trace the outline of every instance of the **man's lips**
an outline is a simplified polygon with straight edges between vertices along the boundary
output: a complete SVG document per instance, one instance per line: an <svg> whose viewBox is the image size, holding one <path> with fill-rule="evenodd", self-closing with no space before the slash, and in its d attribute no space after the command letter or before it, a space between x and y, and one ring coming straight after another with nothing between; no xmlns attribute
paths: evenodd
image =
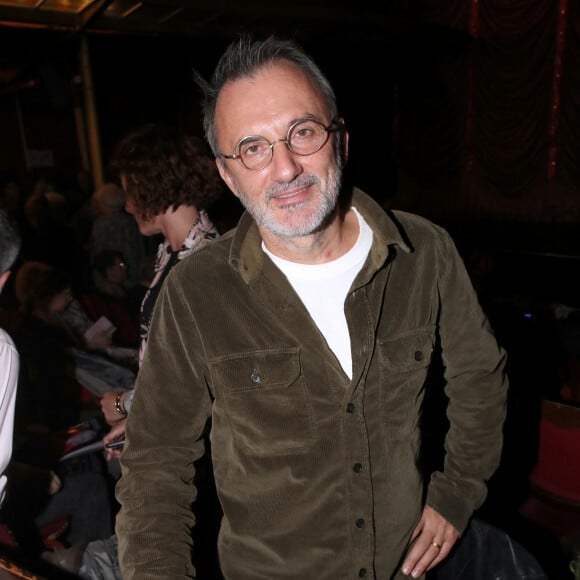
<svg viewBox="0 0 580 580"><path fill-rule="evenodd" d="M272 195L270 199L275 200L284 201L291 200L294 198L307 195L309 191L311 184L308 184L293 189L289 191L288 190Z"/></svg>

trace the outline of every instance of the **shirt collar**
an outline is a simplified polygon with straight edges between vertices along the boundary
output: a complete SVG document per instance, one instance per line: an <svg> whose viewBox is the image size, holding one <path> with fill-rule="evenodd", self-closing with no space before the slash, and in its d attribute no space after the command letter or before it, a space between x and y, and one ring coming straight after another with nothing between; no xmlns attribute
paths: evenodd
<svg viewBox="0 0 580 580"><path fill-rule="evenodd" d="M371 263L373 268L377 269L383 265L389 254L389 246L396 245L407 253L413 251L399 226L390 213L383 208L367 194L355 187L350 193L350 205L355 206L372 229L374 238L370 254ZM237 226L232 234L233 238L229 258L230 264L239 271L243 279L248 282L255 278L271 262L261 249L261 237L255 222L248 212L244 212L241 217Z"/></svg>

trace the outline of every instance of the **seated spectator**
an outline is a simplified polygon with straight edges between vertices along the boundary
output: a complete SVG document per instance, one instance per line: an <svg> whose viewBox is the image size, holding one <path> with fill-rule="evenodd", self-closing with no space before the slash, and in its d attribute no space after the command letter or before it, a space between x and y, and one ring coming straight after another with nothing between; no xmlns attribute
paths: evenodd
<svg viewBox="0 0 580 580"><path fill-rule="evenodd" d="M48 431L62 429L79 422L81 405L80 386L74 379L70 370L75 362L68 348L77 345L76 339L69 329L61 323L57 314L65 309L72 300L71 281L67 274L40 262L25 262L16 273L15 292L21 311L21 318L14 336L21 358L28 363L21 368L19 393L17 408L21 423L28 429Z"/></svg>
<svg viewBox="0 0 580 580"><path fill-rule="evenodd" d="M128 265L122 253L117 250L103 250L93 257L93 288L81 294L80 299L88 315L95 321L104 316L110 320L116 327L116 331L113 337L114 342L120 346L138 349L139 341L139 328L140 306L145 290L141 285L128 289L125 284L128 277Z"/></svg>
<svg viewBox="0 0 580 580"><path fill-rule="evenodd" d="M106 183L93 193L93 207L97 213L92 229L90 239L90 252L93 257L103 250L110 249L121 251L129 267L126 286L130 288L140 285L141 266L144 258L144 242L134 219L125 210L125 191L115 183Z"/></svg>
<svg viewBox="0 0 580 580"><path fill-rule="evenodd" d="M87 340L84 335L87 327L93 323L77 300L73 297L70 277L65 273L41 262L25 262L16 273L15 291L21 310L21 317L14 337L21 355L28 361L23 375L24 385L23 396L32 396L36 401L39 413L49 414L54 410L58 416L67 411L66 421L59 423L60 427L78 422L80 409L75 407L74 401L86 400L86 393L79 390L80 384L94 395L100 395L103 391L114 388L123 390L132 387L135 376L133 371L117 363L108 356L107 350L112 344L111 336L106 332L96 334L94 338ZM73 389L75 395L71 400L67 394L66 406L58 395L64 389ZM72 325L71 319L81 320Z"/></svg>

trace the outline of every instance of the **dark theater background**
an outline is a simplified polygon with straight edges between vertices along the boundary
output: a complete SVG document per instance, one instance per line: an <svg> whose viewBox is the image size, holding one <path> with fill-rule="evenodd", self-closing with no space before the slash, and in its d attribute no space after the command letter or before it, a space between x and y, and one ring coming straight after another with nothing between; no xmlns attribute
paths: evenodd
<svg viewBox="0 0 580 580"><path fill-rule="evenodd" d="M48 173L62 183L82 170L89 175L91 191L108 180L107 161L119 137L146 121L165 121L202 136L193 69L208 75L225 46L240 33L249 32L261 38L273 33L298 40L318 61L334 85L350 136L349 177L386 207L416 212L448 228L456 241L499 338L508 351L511 386L504 458L490 485L490 497L480 514L525 544L559 580L566 580L569 552L541 548L546 538L519 519L518 508L527 490L527 477L535 458L533 424L542 399L563 400L562 387L580 381L580 3L575 0L358 0L247 0L243 2L205 0L0 0L0 179L17 178L27 196L37 178ZM580 385L575 400L571 395L566 402L580 406Z"/></svg>

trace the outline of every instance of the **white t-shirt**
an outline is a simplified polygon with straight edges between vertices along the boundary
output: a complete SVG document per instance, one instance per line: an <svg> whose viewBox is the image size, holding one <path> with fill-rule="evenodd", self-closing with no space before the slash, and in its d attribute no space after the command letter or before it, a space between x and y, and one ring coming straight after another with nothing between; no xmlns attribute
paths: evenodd
<svg viewBox="0 0 580 580"><path fill-rule="evenodd" d="M345 373L352 379L352 361L350 337L344 311L344 301L353 281L365 262L372 245L373 235L371 229L356 209L352 208L359 220L359 235L354 245L347 253L335 260L320 264L302 264L282 259L271 253L262 243L262 248L286 276L302 301L340 363Z"/></svg>
<svg viewBox="0 0 580 580"><path fill-rule="evenodd" d="M16 394L19 369L19 355L10 336L0 327L0 505L2 504L5 494L7 479L4 472L11 458Z"/></svg>

